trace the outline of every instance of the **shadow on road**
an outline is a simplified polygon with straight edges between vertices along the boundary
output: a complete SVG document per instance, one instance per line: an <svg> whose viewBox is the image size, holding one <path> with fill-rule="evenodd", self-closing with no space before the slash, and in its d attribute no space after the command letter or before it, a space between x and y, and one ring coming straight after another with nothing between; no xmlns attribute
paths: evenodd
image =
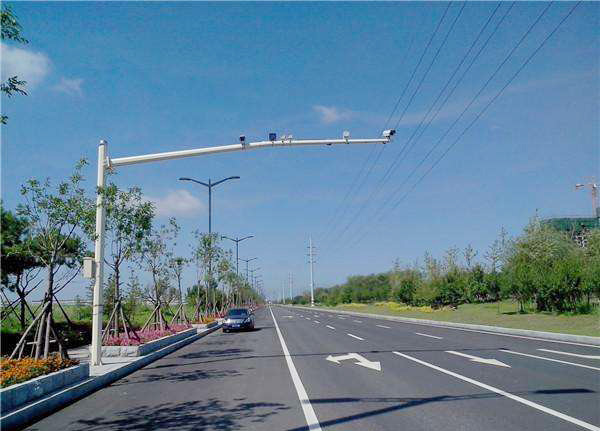
<svg viewBox="0 0 600 431"><path fill-rule="evenodd" d="M89 419L77 421L70 429L77 430L94 431L105 430L109 431L162 430L211 430L230 431L247 429L250 423L259 424L269 417L290 408L280 403L252 403L242 402L237 404L214 399L209 399L202 401L192 401L180 403L166 403L150 406L143 406L118 412L108 420L100 416ZM260 430L260 425L252 427Z"/></svg>

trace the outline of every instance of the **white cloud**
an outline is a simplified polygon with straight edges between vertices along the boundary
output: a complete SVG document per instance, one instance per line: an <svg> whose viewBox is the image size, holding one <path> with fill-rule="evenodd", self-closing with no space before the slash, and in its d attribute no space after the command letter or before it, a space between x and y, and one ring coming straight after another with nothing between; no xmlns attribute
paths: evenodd
<svg viewBox="0 0 600 431"><path fill-rule="evenodd" d="M350 119L355 114L351 111L347 110L341 110L333 106L314 105L313 109L320 117L321 122L325 124L331 124L343 120Z"/></svg>
<svg viewBox="0 0 600 431"><path fill-rule="evenodd" d="M3 81L13 76L18 76L19 79L27 82L26 90L30 90L38 85L46 76L49 72L51 63L49 59L44 53L31 51L23 48L15 47L0 43L1 63L1 67L2 71L1 76Z"/></svg>
<svg viewBox="0 0 600 431"><path fill-rule="evenodd" d="M82 87L83 79L79 78L70 79L62 77L60 82L52 88L56 91L61 92L71 96L77 96L81 97L83 95L81 85Z"/></svg>
<svg viewBox="0 0 600 431"><path fill-rule="evenodd" d="M156 215L159 217L188 217L196 215L204 211L205 207L203 203L196 197L186 190L172 190L162 197L147 197L150 202L154 203Z"/></svg>

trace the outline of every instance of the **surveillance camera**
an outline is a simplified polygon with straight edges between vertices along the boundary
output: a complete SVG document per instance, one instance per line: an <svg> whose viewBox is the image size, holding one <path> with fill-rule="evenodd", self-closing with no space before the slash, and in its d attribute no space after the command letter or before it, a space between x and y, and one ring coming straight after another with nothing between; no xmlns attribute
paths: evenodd
<svg viewBox="0 0 600 431"><path fill-rule="evenodd" d="M245 135L240 135L239 138L240 143L244 144L245 143L245 139L246 139Z"/></svg>
<svg viewBox="0 0 600 431"><path fill-rule="evenodd" d="M269 136L269 141L275 141L276 139L276 133L269 133L268 138Z"/></svg>
<svg viewBox="0 0 600 431"><path fill-rule="evenodd" d="M391 138L396 132L395 129L388 129L383 132L383 137L387 138Z"/></svg>
<svg viewBox="0 0 600 431"><path fill-rule="evenodd" d="M350 137L350 132L348 131L344 131L343 134L343 139L348 140Z"/></svg>

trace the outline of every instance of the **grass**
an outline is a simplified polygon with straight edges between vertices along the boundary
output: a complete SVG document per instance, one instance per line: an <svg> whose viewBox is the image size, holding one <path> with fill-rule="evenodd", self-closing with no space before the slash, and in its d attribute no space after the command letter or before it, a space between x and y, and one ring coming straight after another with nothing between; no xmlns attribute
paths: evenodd
<svg viewBox="0 0 600 431"><path fill-rule="evenodd" d="M488 325L511 328L592 336L600 337L600 314L597 306L591 314L572 315L551 313L536 313L530 307L526 313L518 313L518 303L510 301L503 301L499 303L465 304L461 305L456 309L446 308L435 310L428 307L413 307L391 302L384 302L369 304L341 304L334 307L323 307L338 310L355 311L367 313L425 319L439 321Z"/></svg>

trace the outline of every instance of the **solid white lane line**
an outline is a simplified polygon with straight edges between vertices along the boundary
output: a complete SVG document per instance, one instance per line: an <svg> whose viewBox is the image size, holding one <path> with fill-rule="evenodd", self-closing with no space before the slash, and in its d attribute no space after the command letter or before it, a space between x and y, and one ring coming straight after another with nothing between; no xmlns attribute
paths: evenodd
<svg viewBox="0 0 600 431"><path fill-rule="evenodd" d="M334 330L336 329L332 326L328 325L325 326L330 329Z"/></svg>
<svg viewBox="0 0 600 431"><path fill-rule="evenodd" d="M320 322L316 320L313 321L318 324L320 323Z"/></svg>
<svg viewBox="0 0 600 431"><path fill-rule="evenodd" d="M302 383L283 337L271 308L269 307L274 323L285 358L302 408L309 430L314 431L321 431L320 425L303 384Z"/></svg>
<svg viewBox="0 0 600 431"><path fill-rule="evenodd" d="M362 321L358 320L353 320L353 322L360 323L362 323Z"/></svg>
<svg viewBox="0 0 600 431"><path fill-rule="evenodd" d="M375 325L378 327L388 329L392 329L388 326L382 325L377 324L379 325Z"/></svg>
<svg viewBox="0 0 600 431"><path fill-rule="evenodd" d="M538 349L536 350L552 353L566 355L580 358L589 359L600 359L600 356L592 355L577 354L568 352L565 352L547 349Z"/></svg>
<svg viewBox="0 0 600 431"><path fill-rule="evenodd" d="M347 335L354 338L359 340L364 341L364 339L355 335L351 334L352 333L347 333Z"/></svg>
<svg viewBox="0 0 600 431"><path fill-rule="evenodd" d="M443 339L443 337L435 336L427 334L422 333L418 333L416 332L415 334L426 337L437 339Z"/></svg>
<svg viewBox="0 0 600 431"><path fill-rule="evenodd" d="M600 431L600 428L594 425L562 413L526 399L486 384L462 375L445 369L411 356L395 351L393 353L404 358L451 376L485 389L503 396L538 410L584 428L591 431Z"/></svg>
<svg viewBox="0 0 600 431"><path fill-rule="evenodd" d="M553 362L565 364L585 368L600 371L600 368L581 364L564 361L551 358L545 357L529 354L519 352L503 349L498 349L501 351L507 353L524 356L539 359L545 360Z"/></svg>

